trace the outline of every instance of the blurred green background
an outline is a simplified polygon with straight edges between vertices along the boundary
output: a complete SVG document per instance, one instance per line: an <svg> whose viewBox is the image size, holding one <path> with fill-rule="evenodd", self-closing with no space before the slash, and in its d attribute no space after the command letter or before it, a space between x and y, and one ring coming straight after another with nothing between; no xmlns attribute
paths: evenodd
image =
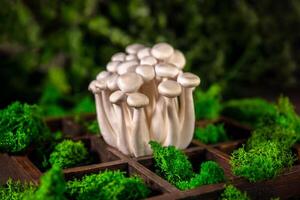
<svg viewBox="0 0 300 200"><path fill-rule="evenodd" d="M221 86L224 99L257 95L278 95L282 93L297 93L300 83L300 0L277 1L267 0L260 1L248 0L168 0L162 1L140 0L20 0L0 0L0 70L1 92L0 104L1 108L16 100L32 103L39 103L45 107L45 115L61 115L72 112L89 112L95 110L92 96L87 90L89 82L94 79L97 73L103 70L111 55L119 51L123 51L126 45L136 42L151 45L157 42L164 41L183 51L187 59L186 71L191 71L199 75L202 80L201 88L206 88L214 82Z"/></svg>

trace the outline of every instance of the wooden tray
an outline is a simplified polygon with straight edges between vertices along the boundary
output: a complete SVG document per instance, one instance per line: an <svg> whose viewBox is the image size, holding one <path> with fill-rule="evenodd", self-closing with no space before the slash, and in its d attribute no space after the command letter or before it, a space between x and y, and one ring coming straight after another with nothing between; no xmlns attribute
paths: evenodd
<svg viewBox="0 0 300 200"><path fill-rule="evenodd" d="M123 154L119 151L107 145L100 136L86 134L85 130L70 117L63 118L53 118L46 121L52 131L62 130L66 137L76 140L83 140L90 151L96 155L98 159L95 163L72 168L64 169L64 175L67 180L87 174L96 173L107 169L112 170L123 170L128 176L137 175L144 179L146 184L151 190L151 194L148 199L218 199L224 188L224 183L208 185L199 187L192 190L182 191L179 190L161 177L155 174L154 165L154 161L152 156L146 156L135 158L130 157ZM198 123L196 125L204 126L208 123L224 123L225 128L233 141L211 145L207 145L195 140L192 143L184 152L189 158L193 165L195 171L198 171L202 161L209 160L213 160L219 163L224 170L228 182L248 192L253 199L269 199L269 197L281 197L281 199L286 199L290 197L300 197L300 190L298 189L300 182L300 166L296 165L275 179L256 183L250 183L243 179L233 175L229 166L230 153L250 136L250 129L226 118L221 118L212 122ZM22 156L12 156L5 154L0 154L0 184L5 183L9 176L16 180L29 181L37 183L43 172L34 164L34 157L30 154ZM88 115L85 119L90 120L95 119L95 115Z"/></svg>

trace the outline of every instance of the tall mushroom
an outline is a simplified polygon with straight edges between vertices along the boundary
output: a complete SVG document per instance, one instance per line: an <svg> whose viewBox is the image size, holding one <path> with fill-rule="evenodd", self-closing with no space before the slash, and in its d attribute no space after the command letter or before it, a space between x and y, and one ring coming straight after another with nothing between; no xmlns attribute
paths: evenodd
<svg viewBox="0 0 300 200"><path fill-rule="evenodd" d="M180 98L180 112L179 116L180 124L180 137L179 141L181 141L176 145L180 148L183 149L187 147L190 143L193 137L195 121L194 106L193 99L193 95L192 93L194 88L200 84L200 78L197 76L191 73L183 73L178 76L177 81L183 88L183 90L182 94Z"/></svg>
<svg viewBox="0 0 300 200"><path fill-rule="evenodd" d="M104 88L105 88L105 83L102 81L96 80L92 82L91 82L89 86L89 90L93 92L95 96L96 105L97 117L99 124L101 123L100 130L101 128L101 133L106 142L110 145L116 147L116 142L115 144L116 137L113 129L107 118L107 116L105 112L103 103L102 99L102 95L101 93Z"/></svg>
<svg viewBox="0 0 300 200"><path fill-rule="evenodd" d="M149 100L147 96L143 94L139 93L132 93L128 95L127 102L128 105L134 108L133 115L133 119L132 121L133 125L132 134L129 141L130 147L131 145L133 155L137 157L143 155L147 154L152 151L151 150L148 143L149 143L150 139L149 138L149 129L146 120L144 109L143 107L149 104Z"/></svg>
<svg viewBox="0 0 300 200"><path fill-rule="evenodd" d="M127 128L125 119L126 119L124 111L125 111L125 105L123 105L126 98L126 94L123 92L119 90L118 90L111 94L109 99L112 104L113 104L116 114L116 118L112 119L114 120L119 124L118 128L118 134L116 140L117 140L116 143L120 151L125 154L129 154L128 144L128 140L127 136L128 132L128 128Z"/></svg>
<svg viewBox="0 0 300 200"><path fill-rule="evenodd" d="M161 82L158 87L158 90L165 100L166 104L166 114L164 114L165 118L165 126L167 127L167 131L165 140L163 144L165 146L176 144L179 138L180 130L180 125L177 111L174 97L175 98L180 95L182 91L181 86L175 81L171 80L168 80Z"/></svg>

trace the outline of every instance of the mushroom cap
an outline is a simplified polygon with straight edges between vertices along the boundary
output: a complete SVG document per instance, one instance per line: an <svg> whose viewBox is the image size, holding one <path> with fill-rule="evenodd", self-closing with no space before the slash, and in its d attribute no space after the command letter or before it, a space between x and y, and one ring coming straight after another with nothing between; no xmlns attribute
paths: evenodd
<svg viewBox="0 0 300 200"><path fill-rule="evenodd" d="M94 93L96 91L96 87L95 84L96 80L94 80L91 82L90 83L88 87L88 90Z"/></svg>
<svg viewBox="0 0 300 200"><path fill-rule="evenodd" d="M172 46L166 43L159 43L155 45L154 45L151 50L151 54L156 58L160 60L163 60L168 58L173 55L174 50Z"/></svg>
<svg viewBox="0 0 300 200"><path fill-rule="evenodd" d="M146 82L152 80L155 76L155 71L153 67L154 66L148 65L139 65L136 69L136 73L140 75L143 79Z"/></svg>
<svg viewBox="0 0 300 200"><path fill-rule="evenodd" d="M106 80L97 80L96 79L95 84L96 89L104 90L108 88L107 87Z"/></svg>
<svg viewBox="0 0 300 200"><path fill-rule="evenodd" d="M125 61L119 64L117 69L117 73L120 75L124 74L128 72L132 72L135 71L136 66L140 63L136 60L132 60L130 61Z"/></svg>
<svg viewBox="0 0 300 200"><path fill-rule="evenodd" d="M134 60L138 60L138 57L134 54L130 54L126 56L125 60L128 61Z"/></svg>
<svg viewBox="0 0 300 200"><path fill-rule="evenodd" d="M175 50L171 57L168 60L168 62L173 64L180 69L183 69L186 63L186 61L185 57L181 51L177 50Z"/></svg>
<svg viewBox="0 0 300 200"><path fill-rule="evenodd" d="M119 90L118 90L114 92L110 95L109 99L111 103L116 104L120 103L121 102L126 98L126 94L123 92Z"/></svg>
<svg viewBox="0 0 300 200"><path fill-rule="evenodd" d="M184 88L185 87L189 88L198 86L200 83L200 79L197 75L187 72L185 73L180 74L177 78L177 82L181 84Z"/></svg>
<svg viewBox="0 0 300 200"><path fill-rule="evenodd" d="M122 52L120 52L115 54L114 54L111 59L113 61L125 61L126 54Z"/></svg>
<svg viewBox="0 0 300 200"><path fill-rule="evenodd" d="M111 73L107 71L102 71L97 75L96 80L100 80L105 79L109 76L111 75Z"/></svg>
<svg viewBox="0 0 300 200"><path fill-rule="evenodd" d="M138 108L143 107L149 104L149 98L145 95L141 93L130 93L132 94L128 94L127 101L127 103L129 106Z"/></svg>
<svg viewBox="0 0 300 200"><path fill-rule="evenodd" d="M173 98L179 96L181 94L182 90L181 86L175 81L171 80L167 80L162 82L161 82L158 87L158 90L160 94L169 98Z"/></svg>
<svg viewBox="0 0 300 200"><path fill-rule="evenodd" d="M133 72L130 72L119 76L118 80L117 81L118 86L120 89L122 91L126 93L129 92L135 92L140 88L143 83L143 80L141 76Z"/></svg>
<svg viewBox="0 0 300 200"><path fill-rule="evenodd" d="M140 44L132 44L126 47L126 52L129 54L136 54L140 49L144 48L144 46Z"/></svg>
<svg viewBox="0 0 300 200"><path fill-rule="evenodd" d="M110 61L106 66L107 71L112 72L113 72L113 73L117 71L117 68L120 63L120 61Z"/></svg>
<svg viewBox="0 0 300 200"><path fill-rule="evenodd" d="M144 57L152 55L151 54L151 48L147 47L146 47L142 49L140 49L137 53L137 57L140 59L144 58Z"/></svg>
<svg viewBox="0 0 300 200"><path fill-rule="evenodd" d="M118 74L113 74L109 77L108 77L106 82L107 86L110 90L114 91L118 89L117 81L119 76Z"/></svg>
<svg viewBox="0 0 300 200"><path fill-rule="evenodd" d="M175 65L168 63L160 63L155 66L155 71L157 76L170 78L174 78L178 75L179 71L179 70Z"/></svg>
<svg viewBox="0 0 300 200"><path fill-rule="evenodd" d="M140 64L143 65L153 65L157 64L157 59L152 56L145 56L147 57L143 57L140 61Z"/></svg>

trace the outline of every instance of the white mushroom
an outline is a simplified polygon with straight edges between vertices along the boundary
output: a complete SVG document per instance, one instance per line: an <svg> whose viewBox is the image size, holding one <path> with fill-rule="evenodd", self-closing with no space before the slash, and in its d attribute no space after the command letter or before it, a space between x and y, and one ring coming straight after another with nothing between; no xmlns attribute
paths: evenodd
<svg viewBox="0 0 300 200"><path fill-rule="evenodd" d="M171 57L174 51L173 47L170 45L166 43L159 43L155 45L154 45L151 50L151 54L156 58L160 60L169 59L167 58Z"/></svg>
<svg viewBox="0 0 300 200"><path fill-rule="evenodd" d="M111 75L111 73L107 71L103 71L99 73L96 78L97 80L101 80L106 78Z"/></svg>
<svg viewBox="0 0 300 200"><path fill-rule="evenodd" d="M182 70L186 62L184 55L178 50L174 50L172 46L166 43L160 43L155 45L151 48L138 44L129 45L126 49L127 54L119 52L113 55L110 62L106 66L107 71L104 71L98 74L95 80L90 83L89 88L95 96L97 111L97 117L101 130L103 138L108 144L117 148L124 154L136 156L150 155L152 152L148 143L150 139L158 142L166 146L173 145L179 148L186 148L192 140L194 129L194 109L192 93L194 88L201 82L197 76L190 73L183 73Z"/></svg>
<svg viewBox="0 0 300 200"><path fill-rule="evenodd" d="M140 61L140 64L143 65L155 65L157 63L157 59L152 56L145 56L147 57L143 57Z"/></svg>
<svg viewBox="0 0 300 200"><path fill-rule="evenodd" d="M116 114L117 114L115 119L112 120L116 120L119 124L118 128L119 126L117 141L116 141L118 149L123 153L125 154L129 154L128 139L127 137L129 133L126 125L126 121L125 110L124 99L125 101L126 97L125 93L119 90L111 94L109 98L110 102L113 104Z"/></svg>
<svg viewBox="0 0 300 200"><path fill-rule="evenodd" d="M137 60L133 60L129 61L125 61L119 64L117 68L117 73L120 75L124 74L128 72L134 72L136 67L139 63Z"/></svg>
<svg viewBox="0 0 300 200"><path fill-rule="evenodd" d="M148 47L141 49L137 52L137 55L138 59L141 59L147 56L150 56L151 55L151 51L150 53L151 49Z"/></svg>
<svg viewBox="0 0 300 200"><path fill-rule="evenodd" d="M139 50L144 48L144 46L140 44L133 44L126 47L126 52L129 54L136 54Z"/></svg>
<svg viewBox="0 0 300 200"><path fill-rule="evenodd" d="M120 63L120 61L112 61L110 62L106 65L107 72L108 71L113 73L117 72L117 68Z"/></svg>
<svg viewBox="0 0 300 200"><path fill-rule="evenodd" d="M160 63L155 66L155 71L157 76L165 78L172 78L170 79L177 77L178 73L179 75L179 71L178 69L175 65L168 63Z"/></svg>
<svg viewBox="0 0 300 200"><path fill-rule="evenodd" d="M128 61L132 60L136 60L139 58L134 54L130 54L126 56L125 60Z"/></svg>
<svg viewBox="0 0 300 200"><path fill-rule="evenodd" d="M111 59L113 61L125 61L126 54L122 52L120 52L115 54L114 54Z"/></svg>
<svg viewBox="0 0 300 200"><path fill-rule="evenodd" d="M106 142L110 145L116 147L116 138L114 133L115 133L109 121L108 120L107 115L104 108L102 94L103 96L103 89L107 88L106 87L106 85L104 81L93 81L89 86L89 88L93 90L95 96L97 117L99 124L101 123L101 126L99 126L101 130L101 133Z"/></svg>
<svg viewBox="0 0 300 200"><path fill-rule="evenodd" d="M174 98L180 95L182 91L181 86L175 81L171 80L167 80L159 84L158 89L159 93L164 97L166 104L166 113L165 126L167 126L167 131L165 140L163 144L165 146L167 146L175 144L178 142L180 131L180 125L178 115L176 108L176 104Z"/></svg>
<svg viewBox="0 0 300 200"><path fill-rule="evenodd" d="M148 143L149 143L150 140L149 135L149 129L146 120L144 109L143 107L149 104L149 100L147 96L143 94L139 93L132 93L128 95L127 102L129 106L134 107L133 115L133 119L132 121L133 125L132 134L129 141L134 156L139 156L147 154L152 151Z"/></svg>
<svg viewBox="0 0 300 200"><path fill-rule="evenodd" d="M182 149L186 148L190 143L193 137L195 121L194 107L193 98L193 94L192 94L194 87L198 86L200 83L200 78L197 76L191 73L183 73L178 76L177 81L183 87L183 91L181 96L180 97L180 111L179 115L180 127L180 140L179 138L180 143L177 144L178 147Z"/></svg>
<svg viewBox="0 0 300 200"><path fill-rule="evenodd" d="M117 81L118 86L122 92L129 93L135 92L140 88L143 83L143 80L141 76L135 73L131 72L124 74L120 76L119 77Z"/></svg>
<svg viewBox="0 0 300 200"><path fill-rule="evenodd" d="M168 62L173 64L179 68L179 69L183 69L186 63L186 60L182 52L178 50L175 50L171 57L168 60Z"/></svg>

